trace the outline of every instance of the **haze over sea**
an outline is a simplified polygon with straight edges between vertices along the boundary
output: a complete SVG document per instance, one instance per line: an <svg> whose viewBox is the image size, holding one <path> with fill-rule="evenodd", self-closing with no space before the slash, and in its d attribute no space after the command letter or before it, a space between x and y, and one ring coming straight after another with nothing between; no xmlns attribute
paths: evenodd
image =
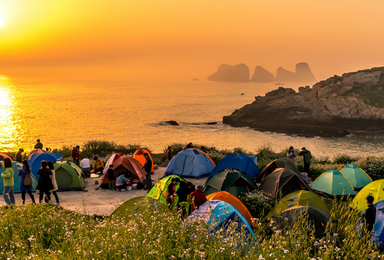
<svg viewBox="0 0 384 260"><path fill-rule="evenodd" d="M60 148L64 145L80 145L89 140L104 140L113 141L119 144L138 144L160 154L168 144L177 142L186 143L191 142L208 146L214 146L220 149L230 149L241 147L248 151L253 152L266 145L278 152L291 146L298 148L304 146L311 151L314 156L330 157L344 152L350 155L384 155L383 134L356 134L341 138L300 137L268 132L261 132L246 128L237 128L222 124L222 116L231 114L234 110L254 101L254 96L261 95L278 87L273 83L234 83L212 82L204 80L196 81L189 80L168 82L116 80L102 81L71 81L28 78L11 78L0 75L0 151L16 151L20 147L29 152L39 137L45 147ZM297 83L291 83L283 85L297 90L303 84ZM163 123L169 120L176 120L180 126L173 126ZM208 126L207 122L218 122Z"/></svg>

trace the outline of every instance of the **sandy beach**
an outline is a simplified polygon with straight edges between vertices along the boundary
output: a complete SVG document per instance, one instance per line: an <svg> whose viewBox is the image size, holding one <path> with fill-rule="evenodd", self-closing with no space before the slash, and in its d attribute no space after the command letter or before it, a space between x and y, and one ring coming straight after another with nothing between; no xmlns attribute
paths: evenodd
<svg viewBox="0 0 384 260"><path fill-rule="evenodd" d="M116 191L112 191L108 189L103 189L95 190L95 181L99 178L88 178L86 181L86 192L78 191L65 191L57 193L60 201L60 207L83 214L92 214L109 216L120 204L132 198L140 196L146 196L147 190ZM157 182L159 178L163 177L165 172L166 167L158 167L152 176L153 184ZM205 183L207 179L206 177L201 179L185 179L196 185ZM16 205L21 205L21 193L15 193ZM31 200L28 194L26 194L26 204L32 204ZM0 206L5 206L6 204L2 196L0 197ZM35 200L38 201L38 195L34 191ZM52 195L53 202L55 202L54 198Z"/></svg>

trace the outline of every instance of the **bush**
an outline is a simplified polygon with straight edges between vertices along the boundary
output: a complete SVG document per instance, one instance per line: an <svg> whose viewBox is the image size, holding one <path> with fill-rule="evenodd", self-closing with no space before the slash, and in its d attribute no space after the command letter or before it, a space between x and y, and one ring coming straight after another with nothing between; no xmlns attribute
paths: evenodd
<svg viewBox="0 0 384 260"><path fill-rule="evenodd" d="M259 191L255 191L253 192L248 194L240 198L241 202L245 205L250 212L253 218L259 218L259 219L265 216L270 212L274 205L274 201L272 201L260 192Z"/></svg>
<svg viewBox="0 0 384 260"><path fill-rule="evenodd" d="M355 162L356 166L360 167L362 169L374 180L383 179L384 177L384 159L374 156L367 156L369 157L359 159Z"/></svg>
<svg viewBox="0 0 384 260"><path fill-rule="evenodd" d="M286 154L288 150L283 151L279 153L274 152L270 146L263 146L258 150L256 154L258 162L258 166L260 170L261 169L267 164L276 159L286 157Z"/></svg>
<svg viewBox="0 0 384 260"><path fill-rule="evenodd" d="M353 163L356 161L357 161L358 158L352 157L346 154L338 154L340 155L336 155L333 160L333 163L338 164L343 164L345 165Z"/></svg>

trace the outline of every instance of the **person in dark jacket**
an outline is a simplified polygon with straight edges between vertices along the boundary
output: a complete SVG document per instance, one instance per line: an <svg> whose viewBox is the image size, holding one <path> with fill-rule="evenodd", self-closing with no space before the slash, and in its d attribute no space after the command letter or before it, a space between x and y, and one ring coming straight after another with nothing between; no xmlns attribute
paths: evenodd
<svg viewBox="0 0 384 260"><path fill-rule="evenodd" d="M190 194L195 191L195 185L193 184L189 181L186 183L186 185L188 189L188 194Z"/></svg>
<svg viewBox="0 0 384 260"><path fill-rule="evenodd" d="M370 195L366 199L368 206L364 213L363 213L362 217L365 223L364 227L366 228L362 229L370 235L373 229L376 217L376 209L374 205L373 206L374 198L374 197Z"/></svg>
<svg viewBox="0 0 384 260"><path fill-rule="evenodd" d="M52 174L51 170L48 167L48 165L46 161L42 161L41 164L42 168L40 168L36 174L40 176L36 190L39 190L40 193L39 198L39 203L42 203L42 200L45 192L45 194L49 201L50 199L50 191L54 189L51 178Z"/></svg>
<svg viewBox="0 0 384 260"><path fill-rule="evenodd" d="M115 176L114 172L112 168L113 168L113 165L109 165L109 167L107 171L107 173L109 181L109 189L111 190L115 190Z"/></svg>
<svg viewBox="0 0 384 260"><path fill-rule="evenodd" d="M21 148L20 148L15 157L15 161L22 163L22 153L25 151Z"/></svg>
<svg viewBox="0 0 384 260"><path fill-rule="evenodd" d="M27 160L22 160L23 168L18 170L18 176L21 176L20 185L20 190L22 193L22 203L24 206L25 202L25 195L27 192L31 199L33 204L37 204L35 203L35 199L32 193L32 186L28 186L24 185L24 180L27 174L31 175L31 170Z"/></svg>
<svg viewBox="0 0 384 260"><path fill-rule="evenodd" d="M152 168L152 162L151 158L150 158L148 153L144 153L144 155L143 155L146 159L146 161L142 168L143 169L145 170L146 174L146 185L144 189L146 190L150 190L152 186L151 174Z"/></svg>
<svg viewBox="0 0 384 260"><path fill-rule="evenodd" d="M301 156L303 156L304 164L304 171L308 173L309 174L311 160L312 158L311 152L304 147L303 147L301 152L298 154Z"/></svg>
<svg viewBox="0 0 384 260"><path fill-rule="evenodd" d="M43 149L43 145L40 141L40 139L37 139L37 143L35 144L34 149Z"/></svg>

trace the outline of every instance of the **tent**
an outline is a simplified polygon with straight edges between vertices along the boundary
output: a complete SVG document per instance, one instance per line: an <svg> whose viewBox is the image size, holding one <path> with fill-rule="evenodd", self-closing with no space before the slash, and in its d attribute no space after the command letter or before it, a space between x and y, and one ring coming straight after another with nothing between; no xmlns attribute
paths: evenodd
<svg viewBox="0 0 384 260"><path fill-rule="evenodd" d="M368 174L360 168L353 164L349 164L341 170L340 171L341 175L342 173L347 180L351 183L352 187L356 189L360 189L364 187L368 184L372 182L372 180Z"/></svg>
<svg viewBox="0 0 384 260"><path fill-rule="evenodd" d="M265 166L260 173L257 179L258 182L260 182L273 172L276 168L285 168L290 170L298 174L300 174L299 170L297 169L290 159L285 157L286 158L281 158L273 160L273 161Z"/></svg>
<svg viewBox="0 0 384 260"><path fill-rule="evenodd" d="M0 152L0 156L2 156L4 158L8 158L12 161L13 161L11 157L6 154L2 152Z"/></svg>
<svg viewBox="0 0 384 260"><path fill-rule="evenodd" d="M142 166L145 164L146 158L144 157L144 153L148 153L148 154L152 161L152 165L151 172L154 173L154 164L153 159L150 152L145 148L140 148L142 149L138 149L134 152L133 157L134 158L140 162Z"/></svg>
<svg viewBox="0 0 384 260"><path fill-rule="evenodd" d="M39 148L37 149L36 149L30 152L27 157L27 160L31 160L33 155L44 153L45 153L47 152Z"/></svg>
<svg viewBox="0 0 384 260"><path fill-rule="evenodd" d="M305 206L295 206L287 209L283 211L279 214L272 217L276 222L281 229L287 228L287 225L292 226L296 220L300 219L300 215L301 216L307 217L310 223L314 224L315 230L315 234L316 238L320 238L324 236L327 223L330 220L329 213L316 208Z"/></svg>
<svg viewBox="0 0 384 260"><path fill-rule="evenodd" d="M247 175L236 170L227 169L220 172L213 176L208 179L205 185L204 192L207 195L217 192L222 191L226 191L232 195L238 198L257 189L257 186L253 182Z"/></svg>
<svg viewBox="0 0 384 260"><path fill-rule="evenodd" d="M312 192L304 190L300 190L291 193L287 195L280 199L269 214L270 216L278 214L283 211L293 206L307 206L315 208L320 209L326 212L329 212L329 209L327 205L320 196Z"/></svg>
<svg viewBox="0 0 384 260"><path fill-rule="evenodd" d="M126 201L117 208L114 211L111 215L111 217L132 217L136 214L142 214L148 210L150 214L157 212L161 213L170 210L164 204L159 202L159 201L149 197L145 196L139 196L141 197L137 197L130 199Z"/></svg>
<svg viewBox="0 0 384 260"><path fill-rule="evenodd" d="M18 168L22 168L22 164L18 162L13 161L12 163L13 167L14 175L14 193L22 192L20 190L20 186L21 176L18 176ZM38 180L34 174L32 173L31 172L32 184L32 191L34 191L37 185L38 181ZM0 177L0 194L3 194L4 187L3 184L3 179L4 178ZM0 174L4 172L4 167L1 167L0 170Z"/></svg>
<svg viewBox="0 0 384 260"><path fill-rule="evenodd" d="M249 242L255 241L256 243L257 240L253 231L251 227L247 221L237 209L229 204L223 201L217 200L209 200L203 204L196 210L192 212L186 220L186 221L190 223L203 221L208 227L211 232L219 231L221 229L226 230L231 223L237 223L237 228L239 232L243 232L247 237Z"/></svg>
<svg viewBox="0 0 384 260"><path fill-rule="evenodd" d="M85 186L85 183L82 172L82 169L72 162L67 161L61 162L59 161L54 163L55 175L59 191L72 190L83 190Z"/></svg>
<svg viewBox="0 0 384 260"><path fill-rule="evenodd" d="M244 204L238 199L232 195L225 191L221 191L219 192L213 193L207 196L207 200L217 200L224 201L228 203L237 209L247 221L252 228L254 225L252 221L252 216L251 214Z"/></svg>
<svg viewBox="0 0 384 260"><path fill-rule="evenodd" d="M260 172L254 160L250 157L241 153L234 153L229 155L228 155L221 160L216 166L213 170L209 177L211 177L219 172L223 170L232 168L237 170L246 174L251 178L256 178L259 174Z"/></svg>
<svg viewBox="0 0 384 260"><path fill-rule="evenodd" d="M171 183L172 178L177 178L181 181L182 181L186 183L186 180L176 175L168 175L170 176L165 176L160 179L159 180L148 192L146 196L160 201L166 205L167 205L167 203L166 199L162 196L163 192L167 189L169 184ZM179 186L178 184L176 187L176 191L178 190Z"/></svg>
<svg viewBox="0 0 384 260"><path fill-rule="evenodd" d="M116 153L114 154L110 157L106 163L104 169L103 168L103 173L104 175L107 171L110 165L112 165L114 161L115 161L122 156L120 153Z"/></svg>
<svg viewBox="0 0 384 260"><path fill-rule="evenodd" d="M374 202L378 202L382 200L384 200L384 179L380 179L382 180L377 180L370 183L360 190L353 200L350 205L350 207L355 208L360 211L362 212L367 208L366 197L370 195L374 197Z"/></svg>
<svg viewBox="0 0 384 260"><path fill-rule="evenodd" d="M335 170L327 170L329 171L325 172L318 177L313 183L311 187L312 189L329 195L332 196L336 195L337 196L356 195L355 191L354 191L352 186L348 180L339 172Z"/></svg>
<svg viewBox="0 0 384 260"><path fill-rule="evenodd" d="M165 173L169 175L170 174L178 175L185 178L202 178L209 175L213 170L215 166L214 162L203 152L197 149L192 148L188 148L181 151L172 158L167 167Z"/></svg>
<svg viewBox="0 0 384 260"><path fill-rule="evenodd" d="M278 199L294 191L299 190L306 190L311 191L311 189L308 185L302 178L300 175L288 169L284 168L277 168L261 182L259 188L261 192L271 198Z"/></svg>
<svg viewBox="0 0 384 260"><path fill-rule="evenodd" d="M32 156L30 160L28 162L31 168L31 171L35 174L38 179L39 177L36 172L41 168L41 163L43 160L53 162L57 161L62 159L63 156L61 154L57 153L39 153L41 154L36 154Z"/></svg>

